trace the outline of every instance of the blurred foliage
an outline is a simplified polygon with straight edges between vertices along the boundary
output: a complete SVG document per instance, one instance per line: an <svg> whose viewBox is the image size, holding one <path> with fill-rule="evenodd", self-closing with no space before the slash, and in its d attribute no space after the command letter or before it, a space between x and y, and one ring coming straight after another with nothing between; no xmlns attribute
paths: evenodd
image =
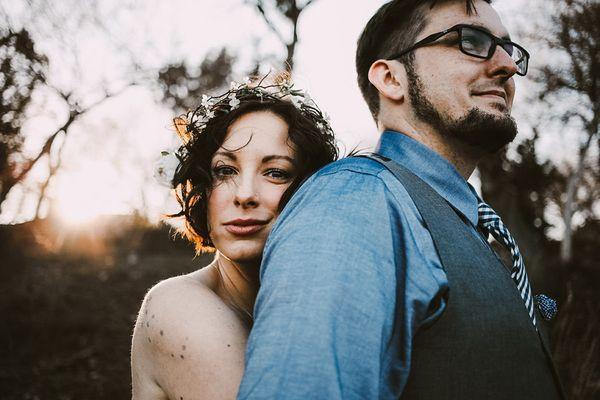
<svg viewBox="0 0 600 400"><path fill-rule="evenodd" d="M34 43L27 30L21 29L20 31L0 30L0 184L0 205L19 174L17 158L24 140L21 130L21 126L25 120L25 112L31 101L31 94L37 86L44 83L48 61L46 57L35 50Z"/></svg>
<svg viewBox="0 0 600 400"><path fill-rule="evenodd" d="M198 67L189 67L183 62L169 65L160 70L158 77L158 82L162 95L162 101L177 112L184 112L195 109L199 105L202 94L207 94L223 88L231 79L233 66L235 62L235 58L230 54L226 48L222 48L220 51L208 55Z"/></svg>
<svg viewBox="0 0 600 400"><path fill-rule="evenodd" d="M555 354L570 399L595 399L600 397L600 292L600 257L598 250L600 243L600 217L596 214L600 195L600 165L598 131L600 118L600 3L593 0L559 0L546 7L549 17L549 23L532 35L543 47L552 50L556 63L545 65L532 73L539 87L538 98L540 107L546 108L551 119L559 122L561 128L573 132L574 125L579 131L571 135L577 149L570 164L558 164L551 161L540 161L537 144L543 132L539 121L533 121L534 136L518 145L515 158L504 153L495 158L491 157L480 164L483 195L505 220L523 252L535 292L544 292L559 298L559 314L554 324ZM547 234L558 212L564 226L560 243L551 239ZM566 98L573 100L565 107ZM576 214L578 223L573 222Z"/></svg>
<svg viewBox="0 0 600 400"><path fill-rule="evenodd" d="M0 227L0 383L1 399L130 399L130 365L129 356L131 336L136 315L146 291L157 282L170 276L190 272L209 263L210 256L193 259L194 251L192 246L180 239L169 241L170 232L166 226L155 227L129 220L97 221L105 227L85 234L81 231L69 234L58 246L54 236L64 230L53 227L52 221L40 220L21 225ZM91 237L96 241L105 241L103 253L95 251L92 255L84 254L77 242ZM55 243L54 247L35 244L48 240Z"/></svg>

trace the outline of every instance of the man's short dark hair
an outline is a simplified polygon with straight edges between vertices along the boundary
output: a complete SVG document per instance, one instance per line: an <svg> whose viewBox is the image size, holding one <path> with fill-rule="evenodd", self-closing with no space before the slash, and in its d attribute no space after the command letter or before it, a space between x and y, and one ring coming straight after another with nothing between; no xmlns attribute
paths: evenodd
<svg viewBox="0 0 600 400"><path fill-rule="evenodd" d="M368 72L372 64L378 59L386 59L395 53L414 44L417 37L424 28L427 22L426 7L433 8L436 4L451 1L465 1L467 15L475 11L473 0L393 0L381 6L366 25L357 43L356 64L358 83L363 96L376 122L380 106L378 90L369 82ZM409 52L401 61L410 63L413 59L413 53ZM492 0L484 0L489 4Z"/></svg>

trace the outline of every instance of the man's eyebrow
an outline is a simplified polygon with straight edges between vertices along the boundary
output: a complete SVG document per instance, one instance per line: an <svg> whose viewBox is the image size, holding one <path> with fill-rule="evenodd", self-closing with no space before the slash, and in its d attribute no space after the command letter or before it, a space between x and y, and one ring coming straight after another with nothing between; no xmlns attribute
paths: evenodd
<svg viewBox="0 0 600 400"><path fill-rule="evenodd" d="M283 155L270 155L263 157L262 162L265 163L274 160L283 159L281 160L286 160L295 165L295 160L291 157Z"/></svg>
<svg viewBox="0 0 600 400"><path fill-rule="evenodd" d="M495 36L487 27L476 22L474 22L469 24L469 25L475 27L488 33L491 35ZM510 35L507 33L500 38L506 40L511 40Z"/></svg>

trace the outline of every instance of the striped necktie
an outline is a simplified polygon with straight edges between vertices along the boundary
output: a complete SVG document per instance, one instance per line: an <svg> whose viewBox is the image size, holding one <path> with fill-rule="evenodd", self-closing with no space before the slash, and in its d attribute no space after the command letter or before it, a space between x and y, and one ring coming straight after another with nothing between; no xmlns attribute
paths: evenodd
<svg viewBox="0 0 600 400"><path fill-rule="evenodd" d="M528 277L524 265L523 259L516 243L512 236L500 218L490 206L479 199L478 210L478 226L491 235L499 242L505 246L511 252L512 264L511 277L515 283L533 324L537 328L537 323L534 310L534 301Z"/></svg>

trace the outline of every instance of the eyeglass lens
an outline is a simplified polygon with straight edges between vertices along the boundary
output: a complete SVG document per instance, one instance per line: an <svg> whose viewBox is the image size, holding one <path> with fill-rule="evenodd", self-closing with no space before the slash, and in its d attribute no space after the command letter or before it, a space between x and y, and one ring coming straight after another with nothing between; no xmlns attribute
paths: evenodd
<svg viewBox="0 0 600 400"><path fill-rule="evenodd" d="M485 58L491 58L493 54L490 54L494 45L494 40L490 35L482 31L465 27L463 27L461 34L461 46L463 51L468 54L476 57ZM511 43L502 43L501 46L511 57L515 62L521 74L525 74L527 70L527 65L528 61L526 56L521 49L515 46Z"/></svg>

